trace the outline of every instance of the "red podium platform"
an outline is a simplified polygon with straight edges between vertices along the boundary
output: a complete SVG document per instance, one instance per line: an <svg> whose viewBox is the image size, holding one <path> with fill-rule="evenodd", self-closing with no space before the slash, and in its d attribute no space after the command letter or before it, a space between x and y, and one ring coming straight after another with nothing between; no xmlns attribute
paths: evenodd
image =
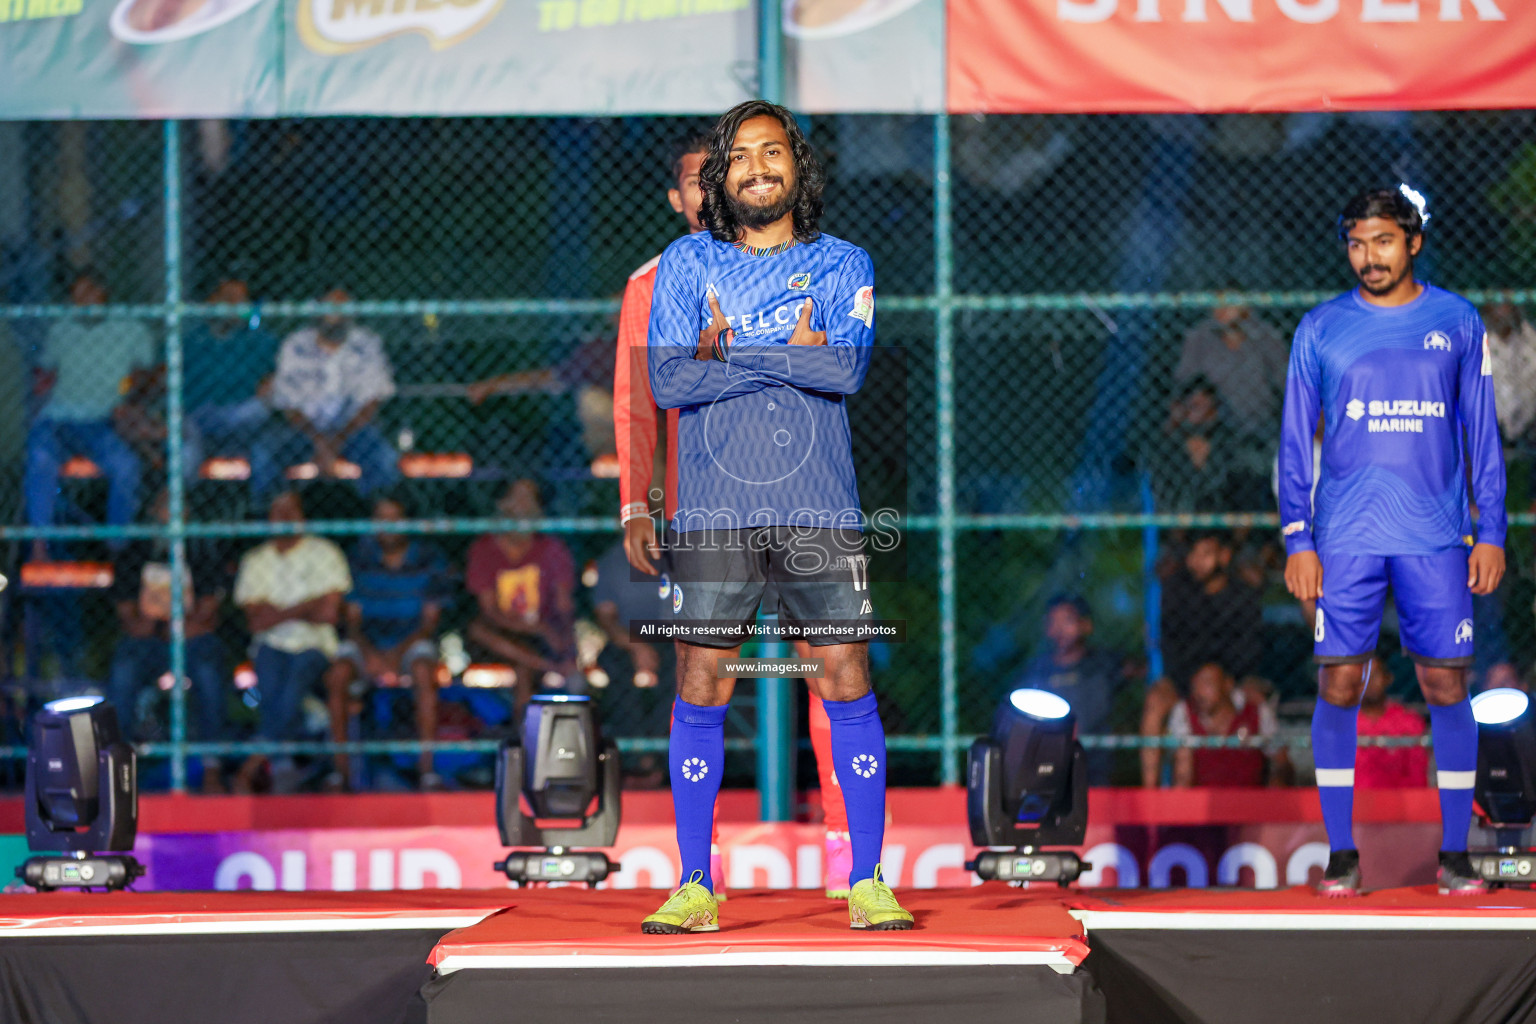
<svg viewBox="0 0 1536 1024"><path fill-rule="evenodd" d="M1102 1019L1102 1003L1086 975L1074 973L1088 953L1081 928L1055 893L1030 893L989 886L970 890L905 891L901 897L919 926L908 932L859 932L848 928L846 905L806 891L734 891L721 909L720 932L685 936L650 936L640 933L640 920L657 906L662 894L647 890L589 893L576 889L514 893L512 905L476 925L448 934L430 956L440 975L425 991L431 1024L490 1020L497 1006L517 1005L520 1020L633 1020L653 1014L668 1021L848 1020L850 1014L886 1021L930 1021L955 1012L986 1021L1082 1022Z"/></svg>

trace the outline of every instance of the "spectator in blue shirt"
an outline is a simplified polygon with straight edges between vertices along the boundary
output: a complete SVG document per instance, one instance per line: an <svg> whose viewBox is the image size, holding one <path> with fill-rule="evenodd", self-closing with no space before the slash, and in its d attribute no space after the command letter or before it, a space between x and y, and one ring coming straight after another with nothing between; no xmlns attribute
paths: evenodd
<svg viewBox="0 0 1536 1024"><path fill-rule="evenodd" d="M206 455L248 455L259 431L272 416L272 379L276 365L277 341L252 318L235 317L189 323L184 338L184 406L187 418L187 442L186 463L189 474L195 473ZM206 300L213 304L242 305L252 301L247 282L232 276L221 281Z"/></svg>
<svg viewBox="0 0 1536 1024"><path fill-rule="evenodd" d="M1093 629L1093 619L1090 607L1080 595L1060 594L1051 598L1046 607L1045 632L1051 648L1034 657L1009 690L1027 687L1049 691L1066 699L1076 714L1079 735L1101 734L1108 731L1116 689L1121 677L1121 658L1089 644ZM1108 750L1089 753L1089 774L1093 785L1108 785L1112 763Z"/></svg>
<svg viewBox="0 0 1536 1024"><path fill-rule="evenodd" d="M360 538L349 555L353 589L347 597L344 614L347 635L325 677L333 740L345 742L353 703L372 685L413 687L416 698L416 729L422 742L436 739L438 713L437 690L439 661L437 635L442 609L449 599L447 560L437 547L417 538L388 531L388 525L409 518L402 500L387 496L375 502L373 520L383 532ZM433 769L433 754L424 750L419 759L421 788L440 789L442 782ZM327 788L344 789L350 765L346 754L338 754Z"/></svg>
<svg viewBox="0 0 1536 1024"><path fill-rule="evenodd" d="M85 269L77 274L69 293L71 303L82 310L80 317L57 320L49 329L39 355L33 390L43 403L27 438L24 488L28 521L33 526L53 525L60 488L58 474L71 455L87 455L98 465L108 482L107 521L115 526L131 522L138 508L141 461L117 429L114 421L127 380L159 364L158 348L144 321L103 315L96 309L109 301L106 286L94 272ZM37 541L33 558L45 558L42 541Z"/></svg>

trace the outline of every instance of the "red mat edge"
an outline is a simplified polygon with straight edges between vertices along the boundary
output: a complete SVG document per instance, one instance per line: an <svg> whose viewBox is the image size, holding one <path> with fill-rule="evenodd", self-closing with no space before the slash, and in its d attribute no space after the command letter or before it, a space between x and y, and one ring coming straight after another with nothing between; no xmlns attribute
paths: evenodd
<svg viewBox="0 0 1536 1024"><path fill-rule="evenodd" d="M541 942L455 943L450 932L433 950L427 962L437 967L449 957L562 956L578 959L583 956L621 956L638 958L689 955L693 956L780 951L831 952L849 951L932 952L1012 952L1057 953L1079 966L1088 954L1088 946L1083 939L1030 937L991 937L925 933L920 929L912 931L880 933L876 936L851 932L847 938L822 939L799 936L764 936L748 938L736 932L678 936L644 936L555 944Z"/></svg>

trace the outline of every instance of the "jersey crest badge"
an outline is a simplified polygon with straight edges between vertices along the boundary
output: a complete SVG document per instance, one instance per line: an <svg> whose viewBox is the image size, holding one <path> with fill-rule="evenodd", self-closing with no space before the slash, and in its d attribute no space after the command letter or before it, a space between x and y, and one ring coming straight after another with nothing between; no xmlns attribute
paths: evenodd
<svg viewBox="0 0 1536 1024"><path fill-rule="evenodd" d="M684 595L682 589L679 585L674 584L672 590L672 605L674 614L679 613L683 606Z"/></svg>
<svg viewBox="0 0 1536 1024"><path fill-rule="evenodd" d="M1447 335L1439 331L1432 331L1424 337L1423 348L1427 350L1451 351L1451 342Z"/></svg>
<svg viewBox="0 0 1536 1024"><path fill-rule="evenodd" d="M860 320L868 327L872 327L874 312L874 291L872 287L867 286L860 289L856 295L853 308L848 312L848 316Z"/></svg>
<svg viewBox="0 0 1536 1024"><path fill-rule="evenodd" d="M787 283L787 287L792 290L801 289L807 289L811 282L811 276L809 272L800 272L790 276Z"/></svg>

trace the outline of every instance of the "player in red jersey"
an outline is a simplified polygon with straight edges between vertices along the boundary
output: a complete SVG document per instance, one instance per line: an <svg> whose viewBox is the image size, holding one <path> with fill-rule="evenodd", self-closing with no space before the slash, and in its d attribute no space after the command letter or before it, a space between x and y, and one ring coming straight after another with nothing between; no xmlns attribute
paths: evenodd
<svg viewBox="0 0 1536 1024"><path fill-rule="evenodd" d="M667 436L663 491L651 492L659 437L658 410L652 396L648 369L647 336L659 255L632 272L625 290L620 315L614 387L614 428L620 471L620 512L626 557L635 569L653 576L662 574L656 560L661 557L651 503L658 498L669 521L677 508L677 409L665 413ZM810 695L809 727L821 787L825 830L824 882L828 898L847 899L851 852L845 806L833 767L830 724L820 699ZM691 234L705 230L699 219L702 199L698 175L708 148L707 133L687 139L674 150L668 199L673 209L686 219ZM808 660L812 655L806 641L795 641L797 657ZM718 893L724 881L714 869Z"/></svg>

